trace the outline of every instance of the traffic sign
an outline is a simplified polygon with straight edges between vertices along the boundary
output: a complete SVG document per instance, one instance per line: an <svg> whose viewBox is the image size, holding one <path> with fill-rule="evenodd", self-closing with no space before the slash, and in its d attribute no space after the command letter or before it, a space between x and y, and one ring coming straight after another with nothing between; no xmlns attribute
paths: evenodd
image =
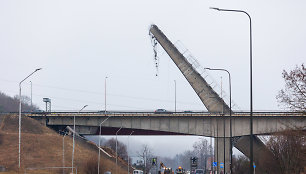
<svg viewBox="0 0 306 174"><path fill-rule="evenodd" d="M213 167L217 167L217 162L213 162Z"/></svg>
<svg viewBox="0 0 306 174"><path fill-rule="evenodd" d="M224 168L224 163L220 162L220 168Z"/></svg>

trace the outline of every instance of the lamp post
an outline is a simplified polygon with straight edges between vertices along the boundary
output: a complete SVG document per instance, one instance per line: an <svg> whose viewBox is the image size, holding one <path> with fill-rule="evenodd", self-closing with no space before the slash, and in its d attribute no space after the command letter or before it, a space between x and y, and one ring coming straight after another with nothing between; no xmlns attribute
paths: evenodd
<svg viewBox="0 0 306 174"><path fill-rule="evenodd" d="M176 111L176 80L174 80L175 90L175 113Z"/></svg>
<svg viewBox="0 0 306 174"><path fill-rule="evenodd" d="M106 105L107 107L106 102L106 79L109 77L105 77L105 115L106 113Z"/></svg>
<svg viewBox="0 0 306 174"><path fill-rule="evenodd" d="M118 132L122 129L122 126L117 130L116 135L116 174L118 174L117 170L117 166L118 164L117 165L118 161L117 163L118 159L117 148L117 136Z"/></svg>
<svg viewBox="0 0 306 174"><path fill-rule="evenodd" d="M73 144L72 159L72 174L74 173L73 169L74 167L74 158L75 144L75 115L74 113L74 117L73 130ZM80 113L83 109L87 107L89 105L85 105L82 107L83 108L79 110L78 113Z"/></svg>
<svg viewBox="0 0 306 174"><path fill-rule="evenodd" d="M211 7L210 9L221 11L234 12L243 13L247 15L249 19L249 26L250 48L250 173L253 174L254 170L252 169L254 168L253 165L253 97L252 80L252 23L251 16L245 11L240 10L224 9L217 8Z"/></svg>
<svg viewBox="0 0 306 174"><path fill-rule="evenodd" d="M20 170L21 160L21 156L20 158L21 154L21 109L22 111L21 102L21 85L23 81L24 81L36 72L42 69L43 68L39 68L37 69L25 78L19 83L19 140L18 144L19 148L18 153L18 160L19 162L18 167Z"/></svg>
<svg viewBox="0 0 306 174"><path fill-rule="evenodd" d="M33 105L32 102L32 81L30 81L31 87L31 110Z"/></svg>
<svg viewBox="0 0 306 174"><path fill-rule="evenodd" d="M225 69L209 68L204 68L208 70L224 71L228 73L229 79L229 84L230 100L229 98L230 102L230 171L232 174L232 116L231 101L232 101L231 96L231 76L229 71Z"/></svg>
<svg viewBox="0 0 306 174"><path fill-rule="evenodd" d="M129 165L130 167L129 160L129 138L134 132L133 130L128 137L128 145L127 150L128 148L128 174L129 174L129 167L130 169Z"/></svg>
<svg viewBox="0 0 306 174"><path fill-rule="evenodd" d="M59 131L59 133L63 135L63 139L62 146L63 146L62 149L62 157L63 155L62 163L63 171L62 169L63 174L64 174L65 166L65 143L64 142L66 141L64 141L66 134L66 132L64 131Z"/></svg>
<svg viewBox="0 0 306 174"><path fill-rule="evenodd" d="M112 116L110 116L108 117L101 122L99 126L99 145L98 150L99 148L98 161L98 174L99 174L100 159L100 150L101 146L100 148L101 144L101 136L102 128L102 124Z"/></svg>
<svg viewBox="0 0 306 174"><path fill-rule="evenodd" d="M223 171L224 174L226 170L226 155L225 150L226 150L225 146L226 148L225 143L226 145L225 136L225 122L224 107L224 102L223 97L222 93L223 95L222 84L222 75L221 78L221 99L223 100L222 104L222 108L223 122L223 169L224 173Z"/></svg>

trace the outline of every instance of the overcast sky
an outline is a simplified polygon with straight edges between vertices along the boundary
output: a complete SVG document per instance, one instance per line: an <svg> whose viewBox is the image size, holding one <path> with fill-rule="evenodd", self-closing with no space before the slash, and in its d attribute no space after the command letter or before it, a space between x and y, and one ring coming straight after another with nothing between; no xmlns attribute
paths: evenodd
<svg viewBox="0 0 306 174"><path fill-rule="evenodd" d="M107 110L154 110L158 108L174 110L174 79L177 83L177 110L206 110L198 97L170 58L162 49L158 49L159 57L159 69L154 68L153 51L148 33L150 25L154 23L161 29L172 42L179 40L186 46L203 67L224 68L230 71L232 76L232 98L241 110L249 110L249 22L247 16L241 13L220 12L208 9L214 7L245 10L252 16L253 26L253 76L254 110L280 110L275 99L276 94L284 85L281 75L283 69L289 70L300 64L305 62L306 40L306 2L302 0L289 1L285 0L256 1L244 0L158 0L151 1L139 0L93 0L89 1L71 0L61 1L51 0L47 1L41 0L14 1L0 0L0 55L1 59L0 80L0 91L12 96L18 94L18 83L37 68L43 68L22 84L22 94L30 97L30 79L33 83L33 103L44 109L43 97L51 97L53 110L78 110L87 104L87 110L104 110L104 91L105 79L107 75ZM222 75L224 90L228 93L227 75L220 72L209 72L219 84Z"/></svg>

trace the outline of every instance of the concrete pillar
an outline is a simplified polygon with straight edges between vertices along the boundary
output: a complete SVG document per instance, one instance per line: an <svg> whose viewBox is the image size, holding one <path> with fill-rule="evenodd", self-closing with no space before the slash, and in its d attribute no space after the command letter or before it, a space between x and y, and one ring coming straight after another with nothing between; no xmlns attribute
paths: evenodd
<svg viewBox="0 0 306 174"><path fill-rule="evenodd" d="M215 138L214 145L214 156L215 162L218 162L218 170L220 174L222 170L223 171L224 174L224 168L222 169L220 167L220 163L221 163L225 164L225 170L226 173L230 173L230 138ZM225 141L225 163L224 162L224 139Z"/></svg>

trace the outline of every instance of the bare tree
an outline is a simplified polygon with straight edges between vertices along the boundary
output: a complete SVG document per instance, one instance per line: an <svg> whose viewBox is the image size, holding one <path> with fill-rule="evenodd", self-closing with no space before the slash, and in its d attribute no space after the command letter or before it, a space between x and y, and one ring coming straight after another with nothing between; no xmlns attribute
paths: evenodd
<svg viewBox="0 0 306 174"><path fill-rule="evenodd" d="M266 144L268 148L269 148L273 155L274 159L266 162L266 166L264 166L265 170L272 174L300 174L303 170L304 166L306 165L305 160L306 162L306 137L305 132L301 130L296 131L289 130L285 130L287 131L280 132L273 135L269 138Z"/></svg>
<svg viewBox="0 0 306 174"><path fill-rule="evenodd" d="M304 65L303 63L300 67L296 66L295 69L291 70L289 73L285 70L284 69L282 75L285 81L285 89L280 90L277 96L276 97L279 103L287 108L292 109L290 110L306 111L306 69Z"/></svg>
<svg viewBox="0 0 306 174"><path fill-rule="evenodd" d="M233 173L236 174L245 174L247 170L248 172L249 168L249 162L248 158L242 155L243 156L233 156Z"/></svg>
<svg viewBox="0 0 306 174"><path fill-rule="evenodd" d="M194 143L193 146L194 150L193 150L195 155L197 156L199 160L198 163L198 168L206 169L206 162L208 157L210 153L210 149L213 148L209 145L207 140L203 138L201 138L200 141Z"/></svg>
<svg viewBox="0 0 306 174"><path fill-rule="evenodd" d="M118 156L119 156L123 159L127 161L128 159L127 146L121 142L119 140L117 143L117 150ZM116 151L116 139L114 138L112 138L108 140L105 144L105 146L111 147L110 148L114 151Z"/></svg>
<svg viewBox="0 0 306 174"><path fill-rule="evenodd" d="M1 92L0 93L0 112L17 112L19 108L19 96L17 95L13 98ZM31 106L30 103L30 98L26 96L23 96L21 97L22 101L22 111L31 111L36 110L39 108L35 105Z"/></svg>
<svg viewBox="0 0 306 174"><path fill-rule="evenodd" d="M137 153L140 158L144 161L144 165L143 167L144 173L149 173L149 172L152 167L151 158L152 160L153 155L151 150L147 144L145 144L144 146L143 144L141 151L138 151Z"/></svg>

